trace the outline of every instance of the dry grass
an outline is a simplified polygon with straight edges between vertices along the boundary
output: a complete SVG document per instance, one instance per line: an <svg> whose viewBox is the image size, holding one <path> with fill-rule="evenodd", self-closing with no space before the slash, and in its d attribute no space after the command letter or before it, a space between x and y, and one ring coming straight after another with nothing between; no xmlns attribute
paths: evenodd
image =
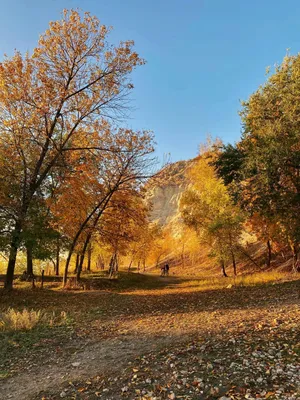
<svg viewBox="0 0 300 400"><path fill-rule="evenodd" d="M0 316L0 331L6 331L4 332L15 331L26 331L31 330L38 325L47 325L51 327L55 325L61 325L67 321L67 315L65 312L61 312L59 316L54 313L49 314L41 311L42 310L29 310L25 308L21 311L16 310L12 308L10 308Z"/></svg>
<svg viewBox="0 0 300 400"><path fill-rule="evenodd" d="M24 309L21 311L17 311L13 308L9 308L1 317L0 322L0 329L3 331L31 330L33 328L41 321L42 315L41 310L37 311Z"/></svg>
<svg viewBox="0 0 300 400"><path fill-rule="evenodd" d="M288 274L285 272L281 272L276 270L272 270L274 271L262 272L253 274L243 275L233 278L235 286L249 286L262 284L266 284L271 282L286 281L284 280L294 279L296 275L292 274Z"/></svg>
<svg viewBox="0 0 300 400"><path fill-rule="evenodd" d="M267 284L285 281L295 279L295 275L281 272L275 270L273 271L265 272L261 272L253 274L242 275L225 278L224 277L204 278L200 278L196 280L188 280L180 286L186 286L200 289L201 290L211 290L224 289L228 287L236 287L251 286Z"/></svg>

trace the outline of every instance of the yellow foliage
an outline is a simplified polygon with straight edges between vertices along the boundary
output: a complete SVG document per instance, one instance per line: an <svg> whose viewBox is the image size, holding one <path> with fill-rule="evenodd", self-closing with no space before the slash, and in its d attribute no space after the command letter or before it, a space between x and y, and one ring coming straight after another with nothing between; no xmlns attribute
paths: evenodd
<svg viewBox="0 0 300 400"><path fill-rule="evenodd" d="M239 208L234 204L222 179L218 178L215 168L210 163L208 158L202 156L193 165L188 174L191 184L189 188L182 195L180 207L184 223L196 231L200 241L208 245L211 249L211 254L223 262L229 258L232 259L234 253L240 244L243 217Z"/></svg>

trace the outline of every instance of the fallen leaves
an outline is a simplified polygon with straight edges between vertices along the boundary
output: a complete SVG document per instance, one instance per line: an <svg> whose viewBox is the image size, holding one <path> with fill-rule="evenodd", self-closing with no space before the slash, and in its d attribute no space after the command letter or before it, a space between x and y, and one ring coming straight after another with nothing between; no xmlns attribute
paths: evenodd
<svg viewBox="0 0 300 400"><path fill-rule="evenodd" d="M57 399L62 392L65 399L141 400L165 400L172 399L195 400L240 400L245 399L294 400L299 398L300 366L299 360L300 348L300 319L299 306L295 300L292 283L276 287L272 286L261 288L245 288L204 293L190 292L186 293L171 289L162 293L156 290L150 291L148 296L135 293L118 295L89 295L93 300L95 308L107 300L107 312L100 317L96 311L97 319L84 326L85 333L78 344L89 346L89 340L99 341L104 352L107 346L116 343L115 351L121 352L121 356L116 354L106 359L100 359L99 367L104 371L103 375L87 379L89 372L89 362L97 361L97 355L91 349L90 360L83 359L74 339L74 349L75 357L67 363L71 373L78 374L84 372L85 378L74 380L71 375L72 384L66 383L63 393L61 388L34 398L40 400L44 396L45 400ZM166 345L162 350L156 346L159 338L167 338ZM132 343L136 348L138 357L130 356L129 347ZM150 345L145 352L141 342L141 338ZM120 365L115 361L122 359Z"/></svg>
<svg viewBox="0 0 300 400"><path fill-rule="evenodd" d="M139 356L124 369L118 373L102 378L99 383L99 378L90 380L84 391L78 383L70 392L68 398L93 399L94 395L103 399L128 399L143 400L182 399L187 400L191 399L248 400L264 399L295 400L299 398L300 364L298 354L300 317L295 308L292 312L286 313L281 325L268 327L263 331L250 330L245 332L237 332L234 338L225 332L214 336L205 338L199 337L184 344L175 344L160 351L155 351Z"/></svg>

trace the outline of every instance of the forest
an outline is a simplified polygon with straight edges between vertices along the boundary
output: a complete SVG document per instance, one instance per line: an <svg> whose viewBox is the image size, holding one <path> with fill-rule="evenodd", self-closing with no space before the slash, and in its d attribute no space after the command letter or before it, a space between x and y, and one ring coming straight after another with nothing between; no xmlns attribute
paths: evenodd
<svg viewBox="0 0 300 400"><path fill-rule="evenodd" d="M299 362L300 180L300 55L287 54L281 64L269 71L266 81L241 106L239 113L242 125L241 138L235 143L224 143L221 138L209 138L200 145L197 157L186 161L159 163L154 134L151 130L133 130L128 127L134 71L147 63L135 50L134 41L122 41L116 46L109 42L111 28L101 24L96 16L75 10L65 10L59 20L51 22L32 52L23 54L16 50L13 56L5 56L0 65L0 341L0 398L41 399L178 399L297 399L299 395L300 367ZM20 389L13 390L15 375ZM41 382L40 386L31 379L33 375ZM171 272L163 269L167 263Z"/></svg>

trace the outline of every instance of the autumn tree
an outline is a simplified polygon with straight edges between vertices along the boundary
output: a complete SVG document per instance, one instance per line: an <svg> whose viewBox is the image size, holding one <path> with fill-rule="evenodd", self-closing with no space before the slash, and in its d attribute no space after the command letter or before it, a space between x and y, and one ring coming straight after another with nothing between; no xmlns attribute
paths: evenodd
<svg viewBox="0 0 300 400"><path fill-rule="evenodd" d="M168 224L165 226L160 226L159 224L155 224L152 228L152 240L150 249L149 249L147 258L148 258L150 264L154 266L155 268L159 268L163 262L170 259L177 255L177 246L176 248L177 243L171 228Z"/></svg>
<svg viewBox="0 0 300 400"><path fill-rule="evenodd" d="M135 240L135 224L144 222L139 211L139 204L132 199L133 194L124 193L120 190L117 190L113 195L107 206L101 211L100 218L95 218L94 220L93 229L89 229L89 232L86 236L82 247L79 267L76 274L77 280L79 280L83 265L84 257L92 242L92 240L97 241L98 245L102 244L110 251L113 264L110 269L110 276L117 272L117 267L119 263L119 257L122 255L126 255L130 244Z"/></svg>
<svg viewBox="0 0 300 400"><path fill-rule="evenodd" d="M135 260L140 268L142 264L144 272L146 269L146 265L149 261L149 257L155 246L157 242L156 242L159 229L156 223L150 222L146 217L144 224L135 226L135 239L131 247L131 259L130 263L131 263ZM129 264L128 270L130 270L131 264Z"/></svg>
<svg viewBox="0 0 300 400"><path fill-rule="evenodd" d="M151 155L153 151L153 135L148 132L136 132L126 129L119 129L115 131L111 129L109 139L107 135L106 141L113 150L102 157L98 156L94 158L88 163L89 167L81 165L81 174L75 174L67 185L63 185L61 189L61 195L57 194L58 199L54 204L54 213L56 214L70 239L70 245L64 273L64 284L66 281L71 257L76 247L80 255L79 271L81 270L85 254L93 234L97 229L104 212L111 204L117 194L124 193L138 193L144 181L152 175L155 161ZM89 162L85 159L85 163Z"/></svg>
<svg viewBox="0 0 300 400"><path fill-rule="evenodd" d="M175 249L175 258L180 259L181 265L183 269L188 265L194 266L196 261L200 261L201 257L203 253L207 254L207 249L204 244L199 242L199 237L194 229L186 224L182 221L178 226L178 230L176 236L173 240L173 245Z"/></svg>
<svg viewBox="0 0 300 400"><path fill-rule="evenodd" d="M114 263L114 260L118 260L120 256L125 256L130 255L139 258L143 257L145 263L145 247L143 253L141 248L144 242L145 232L148 231L148 209L143 198L143 192L140 190L131 190L127 189L116 192L109 205L104 212L98 227L97 232L98 242L104 244L110 249L112 256L111 255L110 275L112 276L118 263Z"/></svg>
<svg viewBox="0 0 300 400"><path fill-rule="evenodd" d="M28 215L28 210L37 191L48 185L51 172L63 164L66 152L107 151L106 143L99 140L99 133L108 118L113 118L123 112L126 96L132 86L128 78L132 70L144 62L133 50L133 41L122 42L113 48L106 40L109 29L101 24L98 19L86 13L82 16L78 11L64 11L62 19L51 23L48 30L40 38L39 43L31 55L22 56L18 51L13 57L5 59L0 65L0 170L1 182L9 196L1 206L1 213L8 216L7 226L10 231L9 258L5 286L6 290L12 288L17 253L21 240L21 234Z"/></svg>
<svg viewBox="0 0 300 400"><path fill-rule="evenodd" d="M202 242L210 246L212 255L217 258L221 266L223 275L227 276L225 269L225 264L231 259L235 275L236 273L236 253L239 246L242 229L243 216L239 208L234 205L222 179L218 178L215 169L210 165L209 160L205 156L201 156L189 171L189 176L191 183L190 187L183 193L180 204L181 212L184 223L188 226L194 228Z"/></svg>

